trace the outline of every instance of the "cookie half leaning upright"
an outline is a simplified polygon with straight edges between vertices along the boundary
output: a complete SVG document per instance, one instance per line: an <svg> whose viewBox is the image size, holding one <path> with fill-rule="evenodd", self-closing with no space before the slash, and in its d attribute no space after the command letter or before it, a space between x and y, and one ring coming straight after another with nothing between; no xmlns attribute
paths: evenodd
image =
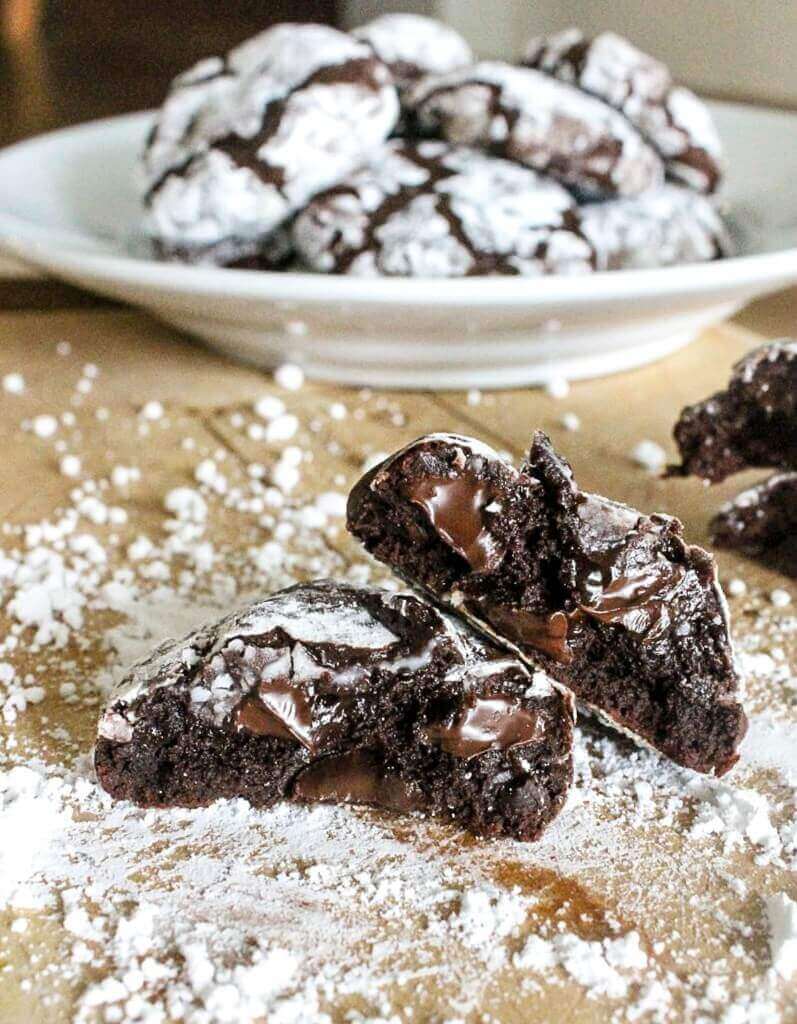
<svg viewBox="0 0 797 1024"><path fill-rule="evenodd" d="M537 433L525 466L518 470L486 445L468 438L441 434L423 437L373 468L351 491L348 509L348 528L378 559L491 637L549 673L610 723L660 750L676 762L702 772L722 774L735 763L746 724L733 655L726 607L712 556L683 540L681 524L670 516L646 514L578 488L569 465L556 454L545 434Z"/></svg>

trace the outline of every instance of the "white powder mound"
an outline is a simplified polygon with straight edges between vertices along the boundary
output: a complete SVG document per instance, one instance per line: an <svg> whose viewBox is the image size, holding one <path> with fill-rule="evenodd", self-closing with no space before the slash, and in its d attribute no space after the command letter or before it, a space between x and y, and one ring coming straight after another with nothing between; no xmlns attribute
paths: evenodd
<svg viewBox="0 0 797 1024"><path fill-rule="evenodd" d="M383 61L390 66L401 85L405 85L425 73L444 73L473 63L473 53L464 38L452 28L434 19L407 13L389 13L381 16L354 30L353 35L369 44Z"/></svg>
<svg viewBox="0 0 797 1024"><path fill-rule="evenodd" d="M459 910L452 920L454 929L461 934L461 941L468 947L492 954L499 952L502 958L504 951L500 944L500 940L516 931L525 919L528 907L528 900L515 894L482 888L473 888L464 892L460 898Z"/></svg>
<svg viewBox="0 0 797 1024"><path fill-rule="evenodd" d="M604 995L611 999L625 999L629 992L628 972L644 970L648 963L647 955L641 947L638 933L632 932L620 938L600 941L588 941L571 934L559 934L548 942L535 935L530 937L523 948L514 958L514 965L522 970L545 971L559 966L593 997Z"/></svg>
<svg viewBox="0 0 797 1024"><path fill-rule="evenodd" d="M788 980L797 970L797 902L782 893L766 898L766 909L770 931L770 948L773 968L782 977Z"/></svg>

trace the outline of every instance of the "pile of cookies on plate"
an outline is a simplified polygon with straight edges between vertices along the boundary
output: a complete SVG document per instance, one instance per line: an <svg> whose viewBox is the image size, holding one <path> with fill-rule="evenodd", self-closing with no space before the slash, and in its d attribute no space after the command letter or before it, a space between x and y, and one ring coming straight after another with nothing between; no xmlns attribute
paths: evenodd
<svg viewBox="0 0 797 1024"><path fill-rule="evenodd" d="M150 132L141 161L145 229L160 257L184 262L267 270L289 268L365 276L456 277L475 275L583 274L598 270L656 267L716 259L729 253L730 241L715 199L722 176L721 146L708 110L694 94L674 83L666 66L608 31L590 39L574 29L531 41L519 62L477 61L466 41L447 25L415 15L389 13L348 34L320 24L281 24L239 45L225 57L209 57L176 78Z"/></svg>

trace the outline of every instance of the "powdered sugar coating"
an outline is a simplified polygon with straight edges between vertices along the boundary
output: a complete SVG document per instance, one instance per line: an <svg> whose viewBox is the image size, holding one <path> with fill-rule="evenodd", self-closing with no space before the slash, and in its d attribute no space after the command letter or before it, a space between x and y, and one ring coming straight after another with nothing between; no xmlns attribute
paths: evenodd
<svg viewBox="0 0 797 1024"><path fill-rule="evenodd" d="M711 200L688 189L674 185L667 185L638 197L584 205L580 210L582 229L595 248L600 269L633 269L667 266L712 260L730 254L732 247L727 230L717 209Z"/></svg>
<svg viewBox="0 0 797 1024"><path fill-rule="evenodd" d="M401 90L422 75L428 73L443 74L471 64L474 59L473 52L464 38L448 25L434 19L411 13L387 13L354 30L353 35L369 44L381 60L390 67Z"/></svg>
<svg viewBox="0 0 797 1024"><path fill-rule="evenodd" d="M317 193L350 171L389 135L398 117L398 98L388 70L367 45L326 26L284 24L268 30L231 51L226 60L207 60L179 78L161 111L142 161L147 205L146 230L167 246L206 247L231 239L247 241L264 238Z"/></svg>
<svg viewBox="0 0 797 1024"><path fill-rule="evenodd" d="M593 259L591 247L580 234L572 198L562 187L526 168L465 147L455 147L436 141L412 143L396 140L386 145L375 160L336 187L317 197L294 223L294 240L298 253L312 269L363 275L392 275L446 277L491 273L537 275L550 272L578 273L591 271Z"/></svg>
<svg viewBox="0 0 797 1024"><path fill-rule="evenodd" d="M690 90L674 85L669 71L664 64L640 50L623 37L611 32L604 32L590 39L575 27L546 37L532 39L527 47L524 63L574 85L621 111L665 159L669 176L700 192L715 192L720 180L722 148L715 126L706 106Z"/></svg>
<svg viewBox="0 0 797 1024"><path fill-rule="evenodd" d="M181 638L164 642L131 669L110 694L98 727L98 735L117 743L130 743L138 714L137 701L163 686L188 691L194 715L220 726L239 702L265 680L285 678L300 686L331 672L323 663L322 651L335 651L335 684L344 687L362 682L365 662L388 672L415 671L429 665L437 648L447 648L453 659L446 678L459 680L466 689L487 677L527 676L530 691L535 681L521 664L495 649L455 621L428 606L422 606L427 637L415 650L411 639L420 601L411 595L321 581L284 590ZM380 609L399 627L400 637L383 623ZM350 664L346 651L355 654Z"/></svg>
<svg viewBox="0 0 797 1024"><path fill-rule="evenodd" d="M661 160L624 116L606 104L539 71L497 62L480 62L473 67L442 76L428 76L411 89L406 100L422 132L440 133L450 142L489 147L492 152L545 173L588 196L635 195L659 184L664 179Z"/></svg>

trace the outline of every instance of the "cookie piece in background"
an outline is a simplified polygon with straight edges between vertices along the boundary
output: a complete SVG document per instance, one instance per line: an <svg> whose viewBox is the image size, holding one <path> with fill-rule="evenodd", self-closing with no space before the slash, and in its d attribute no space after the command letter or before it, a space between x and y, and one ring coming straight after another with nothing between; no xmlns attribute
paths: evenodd
<svg viewBox="0 0 797 1024"><path fill-rule="evenodd" d="M673 431L682 461L680 466L671 467L670 475L694 475L714 484L743 469L758 467L797 471L797 340L782 339L756 348L736 364L727 389L684 409Z"/></svg>
<svg viewBox="0 0 797 1024"><path fill-rule="evenodd" d="M656 149L664 160L669 177L694 190L705 193L715 192L722 179L722 146L710 113L706 105L690 90L675 85L668 69L663 63L640 50L623 37L611 32L603 32L590 39L578 29L570 28L552 35L531 40L527 47L523 63L572 84L621 111Z"/></svg>
<svg viewBox="0 0 797 1024"><path fill-rule="evenodd" d="M177 79L156 120L142 159L146 211L145 230L163 249L175 255L198 252L200 261L210 254L262 246L272 233L315 195L360 165L389 135L398 121L399 103L391 73L366 44L327 26L283 24L264 32L234 49L225 59L207 60Z"/></svg>
<svg viewBox="0 0 797 1024"><path fill-rule="evenodd" d="M298 256L311 268L319 271L360 275L451 277L498 274L578 274L593 270L594 250L581 233L575 203L566 189L526 168L467 147L458 147L434 140L411 142L396 140L388 143L370 163L315 199L295 219L293 237Z"/></svg>
<svg viewBox="0 0 797 1024"><path fill-rule="evenodd" d="M469 438L440 434L423 437L375 467L353 488L348 505L348 528L374 556L488 635L545 671L611 724L653 746L681 765L703 772L725 773L738 760L738 746L746 730L725 602L711 555L683 541L681 523L666 515L646 515L611 500L579 490L569 465L555 453L546 435L536 433L527 462L519 471L488 447Z"/></svg>
<svg viewBox="0 0 797 1024"><path fill-rule="evenodd" d="M598 269L638 269L670 266L708 261L731 255L733 250L729 233L714 203L703 195L676 185L665 185L638 197L585 204L579 208L582 230L595 249Z"/></svg>
<svg viewBox="0 0 797 1024"><path fill-rule="evenodd" d="M739 494L731 501L722 506L711 522L712 539L718 546L738 550L763 559L787 574L797 578L797 473L779 473Z"/></svg>
<svg viewBox="0 0 797 1024"><path fill-rule="evenodd" d="M636 195L663 182L664 171L660 158L622 114L600 100L539 71L498 62L484 62L446 75L425 77L408 91L405 101L415 130L422 135L440 135L449 142L482 147L494 155L513 160L555 179L578 192L584 199Z"/></svg>
<svg viewBox="0 0 797 1024"><path fill-rule="evenodd" d="M113 796L147 806L201 806L223 797L244 797L254 806L267 807L282 799L366 804L398 811L423 811L459 824L479 834L534 840L562 808L571 779L572 706L547 680L416 597L328 582L299 585L278 593L177 641L166 641L113 691L99 724L95 762L101 785Z"/></svg>
<svg viewBox="0 0 797 1024"><path fill-rule="evenodd" d="M454 29L438 20L411 13L386 13L353 30L352 35L370 45L376 54L390 69L401 94L420 77L427 74L442 74L470 65L474 60L473 52L465 39Z"/></svg>

